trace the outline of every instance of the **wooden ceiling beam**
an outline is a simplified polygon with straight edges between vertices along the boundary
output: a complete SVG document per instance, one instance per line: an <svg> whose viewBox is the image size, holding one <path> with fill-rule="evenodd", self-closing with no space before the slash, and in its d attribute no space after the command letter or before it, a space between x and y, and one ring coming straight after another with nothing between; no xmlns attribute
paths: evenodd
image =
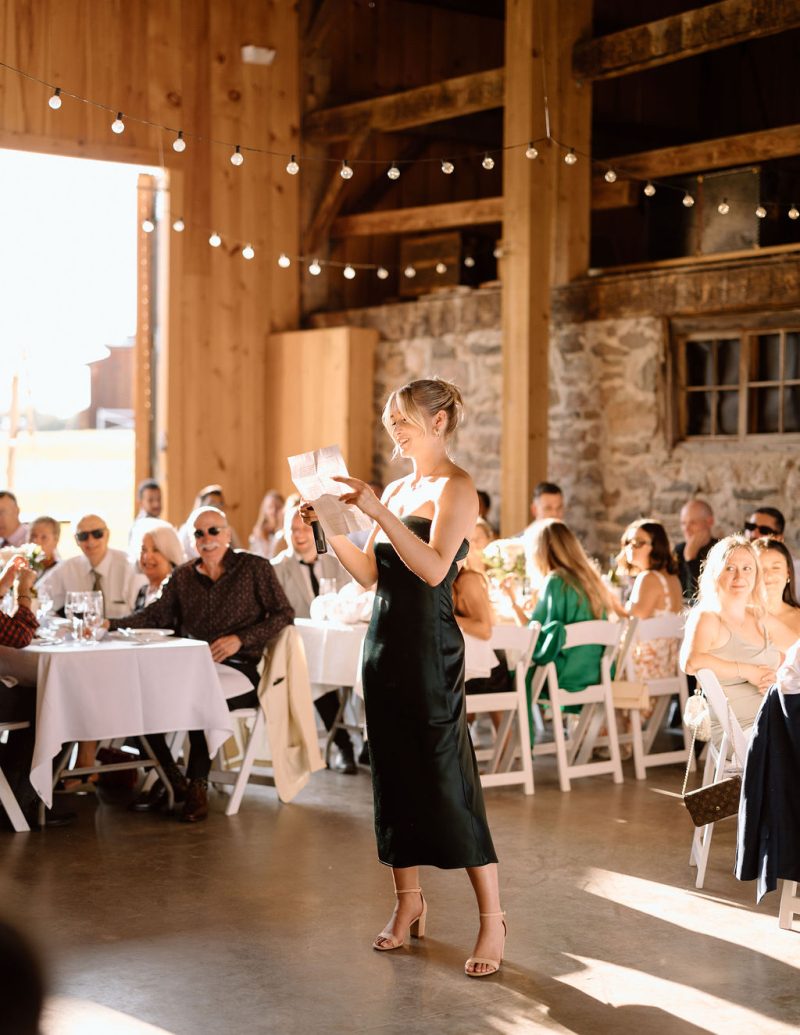
<svg viewBox="0 0 800 1035"><path fill-rule="evenodd" d="M800 26L800 0L720 0L718 2L600 37L577 43L573 51L572 67L576 78L597 81L634 73L745 41L782 32Z"/></svg>
<svg viewBox="0 0 800 1035"><path fill-rule="evenodd" d="M303 235L303 252L308 255L315 252L330 233L331 226L336 218L345 199L345 189L351 181L343 179L338 173L335 166L331 164L330 178L320 201ZM355 160L363 154L370 135L368 131L355 136L350 143L350 155Z"/></svg>
<svg viewBox="0 0 800 1035"><path fill-rule="evenodd" d="M491 197L487 198L390 210L374 211L340 216L332 225L331 236L338 238L430 231L448 228L501 222L503 217L503 197Z"/></svg>
<svg viewBox="0 0 800 1035"><path fill-rule="evenodd" d="M303 130L306 138L319 142L341 141L367 131L394 132L504 106L504 68L499 68L458 77L397 93L327 109L321 109L306 115Z"/></svg>
<svg viewBox="0 0 800 1035"><path fill-rule="evenodd" d="M302 42L305 59L315 55L325 40L337 16L341 14L341 6L337 0L321 0Z"/></svg>

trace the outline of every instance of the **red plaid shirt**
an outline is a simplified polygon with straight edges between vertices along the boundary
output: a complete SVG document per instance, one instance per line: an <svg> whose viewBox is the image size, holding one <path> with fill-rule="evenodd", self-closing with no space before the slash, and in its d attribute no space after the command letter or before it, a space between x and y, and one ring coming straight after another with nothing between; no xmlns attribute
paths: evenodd
<svg viewBox="0 0 800 1035"><path fill-rule="evenodd" d="M0 645L18 648L24 648L30 643L38 626L38 622L30 609L24 606L20 605L16 613L12 616L0 612Z"/></svg>

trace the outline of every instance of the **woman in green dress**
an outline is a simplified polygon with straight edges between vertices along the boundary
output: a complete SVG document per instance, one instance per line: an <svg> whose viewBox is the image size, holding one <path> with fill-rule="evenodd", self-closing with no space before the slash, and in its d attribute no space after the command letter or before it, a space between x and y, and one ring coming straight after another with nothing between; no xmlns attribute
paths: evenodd
<svg viewBox="0 0 800 1035"><path fill-rule="evenodd" d="M372 767L376 835L380 862L392 867L396 902L391 918L372 944L379 952L401 947L407 933L423 936L428 908L420 890L419 865L466 869L476 895L479 913L479 931L473 955L466 961L465 972L470 977L485 977L500 969L506 929L500 905L496 857L486 819L480 781L466 722L464 683L464 641L453 614L452 587L478 515L478 497L471 477L448 456L448 441L460 421L463 404L457 387L438 378L412 382L390 395L381 418L395 445L394 456L412 461L412 472L389 485L379 501L367 483L354 478L339 479L347 485L342 502L356 506L375 522L363 552L344 536L330 536L330 543L341 562L364 588L377 584L373 613L365 644L363 680Z"/></svg>

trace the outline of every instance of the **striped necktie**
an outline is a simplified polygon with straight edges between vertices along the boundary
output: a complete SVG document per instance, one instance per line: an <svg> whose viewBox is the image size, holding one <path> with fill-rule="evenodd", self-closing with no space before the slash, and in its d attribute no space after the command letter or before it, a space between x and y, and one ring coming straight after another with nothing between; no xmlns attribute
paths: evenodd
<svg viewBox="0 0 800 1035"><path fill-rule="evenodd" d="M103 596L104 604L105 602L105 596L102 583L103 582L102 575L96 570L92 568L93 581L92 592L100 592Z"/></svg>

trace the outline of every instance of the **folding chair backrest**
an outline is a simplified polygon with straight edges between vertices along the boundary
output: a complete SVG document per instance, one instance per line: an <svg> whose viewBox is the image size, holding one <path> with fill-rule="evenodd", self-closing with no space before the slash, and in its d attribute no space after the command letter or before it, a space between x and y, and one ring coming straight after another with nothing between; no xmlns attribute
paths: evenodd
<svg viewBox="0 0 800 1035"><path fill-rule="evenodd" d="M733 746L737 761L740 766L744 765L749 739L743 730L739 722L728 705L727 697L715 673L709 669L700 669L697 673L697 680L702 689L711 709L719 722L728 740Z"/></svg>
<svg viewBox="0 0 800 1035"><path fill-rule="evenodd" d="M685 619L682 614L667 614L651 618L638 620L634 634L636 642L646 642L650 640L673 638L682 642L684 633Z"/></svg>
<svg viewBox="0 0 800 1035"><path fill-rule="evenodd" d="M510 667L520 667L524 673L530 667L532 657L541 628L540 623L534 622L527 626L518 626L507 624L496 625L492 627L491 637L489 642L492 649L497 650L503 650L509 653L509 661Z"/></svg>
<svg viewBox="0 0 800 1035"><path fill-rule="evenodd" d="M625 625L621 622L611 622L607 620L590 620L566 625L566 640L563 649L568 649L580 646L596 645L614 649L618 647Z"/></svg>

